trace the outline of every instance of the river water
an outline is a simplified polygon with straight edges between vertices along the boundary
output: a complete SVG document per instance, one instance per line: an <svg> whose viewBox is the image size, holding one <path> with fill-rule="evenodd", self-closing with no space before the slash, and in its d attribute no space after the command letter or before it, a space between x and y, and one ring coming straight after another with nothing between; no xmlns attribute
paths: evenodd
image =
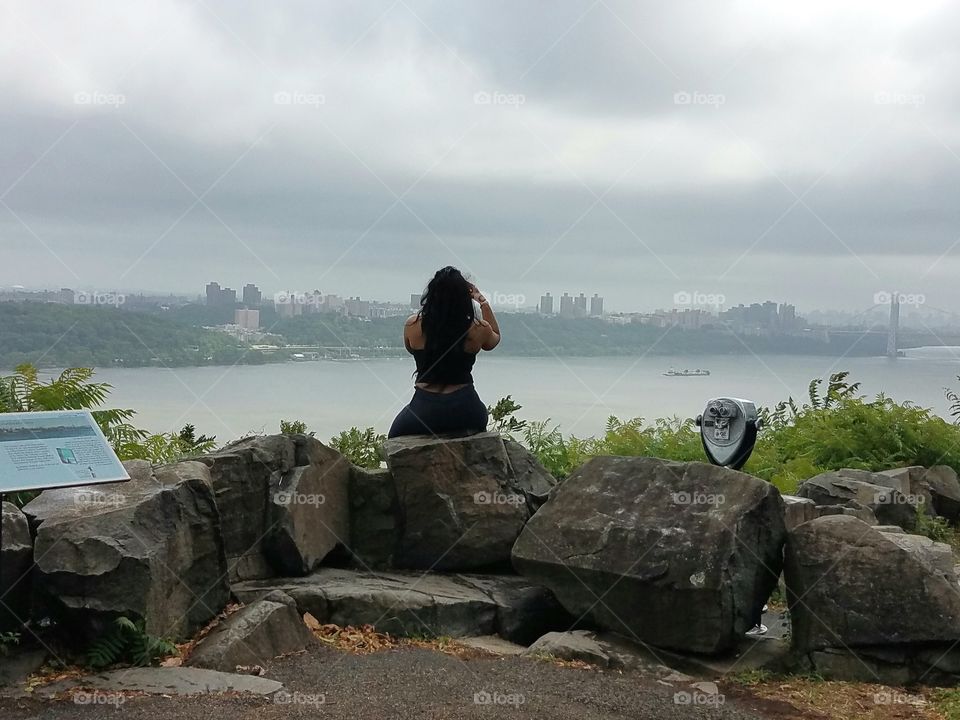
<svg viewBox="0 0 960 720"><path fill-rule="evenodd" d="M527 419L551 418L565 434L590 435L602 433L607 416L652 418L676 415L691 418L700 412L708 398L720 395L743 397L768 406L789 396L805 401L809 380L847 369L868 396L883 392L899 401L908 400L946 416L945 386L960 388L960 348L919 348L894 361L883 358L834 358L791 356L723 356L712 359L655 357L535 358L498 356L495 352L479 357L474 374L478 390L488 405L509 394L524 407L517 415ZM136 409L138 426L155 432L173 430L188 422L222 442L250 433L277 432L281 418L302 420L323 440L351 426L372 426L383 433L412 393L412 359L379 359L375 360L324 361L229 367L102 369L95 379L113 384L110 406ZM709 377L671 378L662 374L671 367L678 369L703 367L712 371Z"/></svg>

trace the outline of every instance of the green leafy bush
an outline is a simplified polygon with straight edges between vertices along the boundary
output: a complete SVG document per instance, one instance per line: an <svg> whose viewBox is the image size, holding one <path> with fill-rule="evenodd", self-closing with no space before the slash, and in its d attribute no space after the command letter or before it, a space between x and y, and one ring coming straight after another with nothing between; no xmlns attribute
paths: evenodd
<svg viewBox="0 0 960 720"><path fill-rule="evenodd" d="M774 483L782 492L793 493L801 481L822 472L847 467L876 471L911 465L949 465L960 472L960 427L908 402L898 403L882 394L870 401L859 394L859 383L849 383L847 372L831 375L825 384L819 379L810 382L807 404L799 405L791 398L759 413L763 422L754 453L743 470ZM549 421L530 422L523 432L523 442L555 477L563 478L589 458L602 455L651 456L683 461L706 460L694 422L680 418L658 419L648 425L641 417L623 421L611 416L603 436L596 438L564 437L557 426L550 426Z"/></svg>
<svg viewBox="0 0 960 720"><path fill-rule="evenodd" d="M330 439L330 445L342 454L354 464L365 468L379 468L381 462L385 457L383 446L387 439L385 435L376 433L372 426L363 430L353 427Z"/></svg>
<svg viewBox="0 0 960 720"><path fill-rule="evenodd" d="M143 621L133 621L125 617L119 617L90 647L87 653L87 663L92 667L98 669L119 663L127 663L139 666L149 666L163 658L177 653L177 647L170 641L152 636L146 632Z"/></svg>
<svg viewBox="0 0 960 720"><path fill-rule="evenodd" d="M524 430L527 425L526 420L520 420L514 415L523 407L512 399L512 395L508 395L502 398L494 405L487 408L489 417L493 424L489 429L509 436L514 433Z"/></svg>
<svg viewBox="0 0 960 720"><path fill-rule="evenodd" d="M307 426L305 422L298 420L280 420L280 432L283 434L310 434L312 437L313 433L308 433Z"/></svg>

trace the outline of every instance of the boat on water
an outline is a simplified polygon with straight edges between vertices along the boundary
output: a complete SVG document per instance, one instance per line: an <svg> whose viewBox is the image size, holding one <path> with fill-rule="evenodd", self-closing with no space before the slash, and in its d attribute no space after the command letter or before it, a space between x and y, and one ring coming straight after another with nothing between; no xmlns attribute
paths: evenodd
<svg viewBox="0 0 960 720"><path fill-rule="evenodd" d="M699 377L710 376L710 370L699 369L689 370L690 369L677 370L671 368L662 375L669 377Z"/></svg>

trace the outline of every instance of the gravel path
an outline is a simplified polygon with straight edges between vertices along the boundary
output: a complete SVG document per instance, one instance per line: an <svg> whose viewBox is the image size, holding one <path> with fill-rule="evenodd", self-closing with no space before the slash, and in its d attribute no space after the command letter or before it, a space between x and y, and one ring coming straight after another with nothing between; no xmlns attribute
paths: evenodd
<svg viewBox="0 0 960 720"><path fill-rule="evenodd" d="M723 704L701 705L677 704L673 693L692 690L683 684L663 685L641 674L562 667L555 664L519 657L461 659L425 649L403 648L362 656L321 647L274 661L267 667L267 677L283 682L286 690L271 698L213 695L187 698L147 697L126 697L115 716L113 706L76 705L70 698L57 701L0 699L0 717L9 720L40 718L47 720L122 717L127 720L266 720L315 717L384 720L538 717L556 719L647 718L659 720L709 718L747 719L799 717L778 707L766 708L749 700L727 698ZM487 704L475 702L475 694L479 700L491 699Z"/></svg>

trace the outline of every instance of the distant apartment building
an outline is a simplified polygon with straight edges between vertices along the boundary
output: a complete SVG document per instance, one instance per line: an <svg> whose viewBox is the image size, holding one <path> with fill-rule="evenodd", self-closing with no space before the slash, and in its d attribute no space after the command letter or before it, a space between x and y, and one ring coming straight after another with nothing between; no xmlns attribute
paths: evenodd
<svg viewBox="0 0 960 720"><path fill-rule="evenodd" d="M237 300L236 291L228 287L222 287L216 282L210 282L206 287L206 302L208 306L219 307L231 306L235 305Z"/></svg>
<svg viewBox="0 0 960 720"><path fill-rule="evenodd" d="M575 313L574 304L574 298L567 293L563 293L560 299L559 313L561 317L570 318L574 317Z"/></svg>
<svg viewBox="0 0 960 720"><path fill-rule="evenodd" d="M763 303L753 303L747 307L741 304L721 313L720 318L727 326L735 332L750 335L765 335L797 332L803 329L805 323L803 319L797 316L795 306L787 304L778 304L772 301L767 301Z"/></svg>
<svg viewBox="0 0 960 720"><path fill-rule="evenodd" d="M244 286L242 293L243 304L249 308L258 308L262 301L262 294L259 288L255 284L249 283Z"/></svg>
<svg viewBox="0 0 960 720"><path fill-rule="evenodd" d="M348 298L344 303L347 316L355 317L368 318L370 315L370 301L364 301L358 296L354 298Z"/></svg>
<svg viewBox="0 0 960 720"><path fill-rule="evenodd" d="M603 314L603 298L595 293L590 300L590 316L595 317L601 317Z"/></svg>
<svg viewBox="0 0 960 720"><path fill-rule="evenodd" d="M62 288L59 292L59 303L67 305L75 304L75 293L72 289L68 288Z"/></svg>
<svg viewBox="0 0 960 720"><path fill-rule="evenodd" d="M412 293L410 296L410 308L414 309L418 309L421 307L421 303L422 293Z"/></svg>
<svg viewBox="0 0 960 720"><path fill-rule="evenodd" d="M552 315L554 311L553 308L553 296L548 292L540 298L539 313L546 315Z"/></svg>
<svg viewBox="0 0 960 720"><path fill-rule="evenodd" d="M584 293L581 292L574 300L574 316L582 318L587 316L587 299Z"/></svg>
<svg viewBox="0 0 960 720"><path fill-rule="evenodd" d="M235 309L235 319L234 324L245 330L256 330L260 328L260 311L257 309L244 309Z"/></svg>

